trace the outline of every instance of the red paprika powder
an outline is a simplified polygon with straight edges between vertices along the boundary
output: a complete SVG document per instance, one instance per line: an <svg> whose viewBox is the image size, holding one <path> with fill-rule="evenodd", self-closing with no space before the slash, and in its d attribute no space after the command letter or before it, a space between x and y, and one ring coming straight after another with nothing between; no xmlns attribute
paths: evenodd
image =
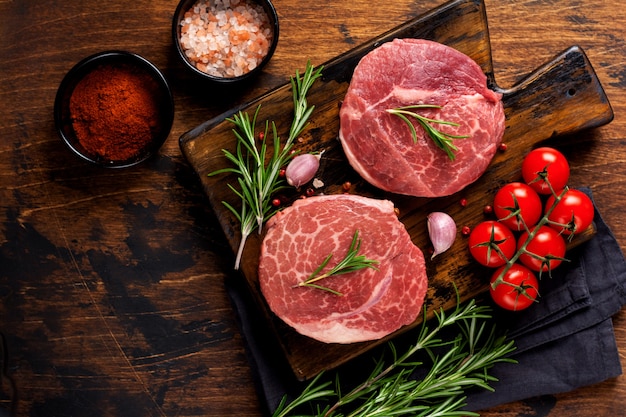
<svg viewBox="0 0 626 417"><path fill-rule="evenodd" d="M82 147L89 153L103 160L118 161L127 161L140 155L160 130L159 85L151 76L130 65L118 63L116 64L101 64L79 81L72 93L69 104L70 116L75 134Z"/></svg>

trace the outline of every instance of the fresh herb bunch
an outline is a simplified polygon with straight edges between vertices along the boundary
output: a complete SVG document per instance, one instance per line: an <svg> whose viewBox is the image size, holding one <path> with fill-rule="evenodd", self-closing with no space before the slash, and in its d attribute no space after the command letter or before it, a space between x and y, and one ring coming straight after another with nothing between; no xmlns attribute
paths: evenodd
<svg viewBox="0 0 626 417"><path fill-rule="evenodd" d="M286 185L279 173L293 156L291 150L295 139L303 132L315 107L308 104L306 97L312 85L321 76L322 66L315 70L309 61L301 77L299 71L290 80L292 89L294 114L288 136L281 149L281 142L275 122L265 121L262 139L258 140L255 132L260 104L251 119L248 113L241 111L227 120L235 125L234 134L237 140L237 147L235 153L225 149L221 150L229 161L235 166L210 172L209 176L225 173L233 173L238 175L239 190L229 183L229 188L242 200L239 210L227 202L222 202L239 220L242 235L235 262L235 269L239 268L244 247L249 235L256 229L261 233L264 222L272 216L277 210L271 203L272 196ZM269 132L273 139L272 146L268 146Z"/></svg>
<svg viewBox="0 0 626 417"><path fill-rule="evenodd" d="M359 231L355 230L350 246L344 258L327 272L320 273L327 265L334 255L330 253L308 278L295 286L305 286L319 289L341 296L342 293L322 285L317 284L317 282L331 276L339 275L357 271L365 268L369 268L377 270L378 261L359 254L361 243L361 239L359 239Z"/></svg>
<svg viewBox="0 0 626 417"><path fill-rule="evenodd" d="M504 362L515 363L508 355L515 350L514 343L503 336L497 336L495 327L490 324L491 312L489 307L476 305L474 299L462 306L457 300L457 307L447 315L443 309L435 313L434 326L431 330L425 320L414 343L401 356L392 342L388 346L392 360L387 364L384 359L379 359L367 379L348 392L343 392L339 375L332 381L323 381L321 374L314 378L298 397L288 403L284 397L272 417L286 417L291 416L310 417L438 416L443 417L478 416L478 414L462 410L465 405L466 390L476 387L494 391L489 384L497 379L488 374L488 370L496 363ZM432 361L431 367L423 378L413 378L415 371L426 365L412 358L419 352L426 352ZM454 325L458 326L460 332L453 340L442 340L441 331Z"/></svg>
<svg viewBox="0 0 626 417"><path fill-rule="evenodd" d="M409 119L409 117L416 119L419 124L438 147L446 152L450 160L455 160L456 156L454 152L458 151L458 148L453 144L453 140L466 138L469 136L455 135L447 134L436 129L432 124L438 124L458 127L458 123L447 121L428 118L410 110L428 108L441 109L443 106L423 104L420 105L412 105L386 110L389 113L398 116L406 123L410 130L414 142L417 143L417 132L414 125Z"/></svg>

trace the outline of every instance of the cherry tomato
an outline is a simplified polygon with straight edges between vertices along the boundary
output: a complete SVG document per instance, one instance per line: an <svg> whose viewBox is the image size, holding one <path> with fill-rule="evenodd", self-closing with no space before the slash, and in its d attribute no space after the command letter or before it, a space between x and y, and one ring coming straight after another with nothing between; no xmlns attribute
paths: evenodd
<svg viewBox="0 0 626 417"><path fill-rule="evenodd" d="M546 226L541 226L535 233L532 239L526 246L526 251L519 256L519 261L531 270L539 272L540 271L544 272L553 270L560 265L566 252L566 243L562 236L553 228ZM529 232L523 232L518 240L518 250L520 250L523 244L529 239Z"/></svg>
<svg viewBox="0 0 626 417"><path fill-rule="evenodd" d="M497 267L503 265L515 254L516 248L516 243L515 238L511 230L500 222L490 220L479 223L471 232L468 240L469 248L471 254L477 262L484 266L491 267Z"/></svg>
<svg viewBox="0 0 626 417"><path fill-rule="evenodd" d="M548 217L551 227L565 235L578 234L586 230L592 222L594 217L594 208L593 203L589 197L581 191L573 189L568 189ZM546 201L546 212L554 205L556 197L552 196Z"/></svg>
<svg viewBox="0 0 626 417"><path fill-rule="evenodd" d="M541 200L538 194L529 185L519 182L514 182L505 185L497 192L494 198L493 211L498 220L514 231L525 230L524 222L529 229L538 222L543 213L543 208Z"/></svg>
<svg viewBox="0 0 626 417"><path fill-rule="evenodd" d="M542 147L533 150L523 159L522 166L522 174L524 181L532 187L537 193L545 195L551 194L551 188L545 180L547 179L556 193L565 188L569 179L570 171L569 164L564 155L555 149L547 147Z"/></svg>
<svg viewBox="0 0 626 417"><path fill-rule="evenodd" d="M538 280L531 270L522 265L515 263L505 272L502 278L504 282L500 282L494 289L493 284L503 272L505 268L504 266L497 269L492 276L490 290L490 294L495 303L502 308L513 311L517 311L525 309L532 305L535 301L538 295Z"/></svg>

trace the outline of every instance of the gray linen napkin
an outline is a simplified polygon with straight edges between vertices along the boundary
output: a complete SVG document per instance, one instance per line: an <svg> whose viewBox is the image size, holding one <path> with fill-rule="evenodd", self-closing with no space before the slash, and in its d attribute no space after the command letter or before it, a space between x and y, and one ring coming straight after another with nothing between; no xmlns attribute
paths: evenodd
<svg viewBox="0 0 626 417"><path fill-rule="evenodd" d="M612 318L626 303L626 263L620 247L596 208L594 220L598 233L587 243L567 254L567 258L573 260L566 268L553 270L552 278L542 278L542 301L522 314L506 313L499 314L496 319L498 327L507 329L509 337L515 341L517 349L513 356L519 364L499 364L490 373L500 380L492 385L496 392L477 391L468 395L468 409L478 410L513 401L544 395L566 392L582 386L591 385L620 375L622 371L613 330ZM592 196L589 188L581 190Z"/></svg>
<svg viewBox="0 0 626 417"><path fill-rule="evenodd" d="M494 319L499 329L504 330L515 342L517 348L513 355L519 364L500 363L489 372L500 380L492 384L496 391L475 390L468 393L467 410L478 410L528 398L565 392L618 376L622 372L611 319L626 303L626 262L619 245L596 209L595 218L597 233L591 240L567 255L573 261L563 265L553 272L551 278L542 277L542 300L522 314L508 313L494 306ZM242 333L246 342L248 357L256 380L259 393L270 415L284 395L297 395L305 385L296 381L274 341L266 337L268 331L255 310L254 304L241 281L232 277L225 283L240 322ZM582 190L591 196L590 189Z"/></svg>

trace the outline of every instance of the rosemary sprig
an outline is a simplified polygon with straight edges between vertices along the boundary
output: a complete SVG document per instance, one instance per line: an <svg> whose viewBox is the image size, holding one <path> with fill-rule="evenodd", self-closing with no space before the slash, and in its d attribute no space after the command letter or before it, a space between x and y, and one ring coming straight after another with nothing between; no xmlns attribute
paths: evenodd
<svg viewBox="0 0 626 417"><path fill-rule="evenodd" d="M489 384L496 379L487 373L493 365L500 362L516 362L507 356L515 349L513 341L508 341L502 336L496 336L495 327L487 331L492 311L486 306L477 306L473 299L461 307L457 299L457 307L448 315L441 309L435 316L436 325L431 330L425 320L414 344L400 356L392 342L388 345L392 358L388 365L382 358L376 362L373 370L364 381L343 395L339 375L335 379L334 388L332 382L323 382L320 374L312 380L299 396L289 403L283 398L272 417L300 416L305 417L331 417L348 416L352 417L399 416L439 416L443 417L478 416L478 414L462 410L465 405L465 390L476 387L494 391ZM424 363L415 361L412 357L419 351L427 353L433 362L425 376L420 379L414 377L414 372L425 367ZM448 341L441 340L441 330L456 324L460 330L456 337Z"/></svg>
<svg viewBox="0 0 626 417"><path fill-rule="evenodd" d="M355 230L350 246L344 258L327 272L320 273L327 265L334 255L331 252L307 279L297 284L296 286L305 286L324 290L340 296L342 295L340 292L315 283L331 276L345 274L367 268L378 270L375 265L380 263L376 260L370 259L363 255L358 255L362 242L359 238L359 231Z"/></svg>
<svg viewBox="0 0 626 417"><path fill-rule="evenodd" d="M453 140L466 138L469 136L455 135L447 134L436 129L432 124L437 124L453 126L457 127L460 124L453 122L428 118L409 110L429 108L441 109L443 106L422 104L420 105L413 105L405 106L393 109L387 109L386 111L399 117L405 122L411 131L412 136L415 143L417 142L417 132L414 125L409 119L409 117L416 119L419 124L438 147L446 152L450 160L455 160L456 156L454 152L458 151L458 148L453 144Z"/></svg>
<svg viewBox="0 0 626 417"><path fill-rule="evenodd" d="M256 229L261 233L264 222L272 216L277 210L271 203L272 196L285 186L279 172L293 156L291 151L294 141L306 127L315 106L308 104L306 96L313 83L321 76L322 66L315 70L309 61L305 71L301 77L298 70L291 80L294 114L288 137L281 149L281 141L274 122L265 121L263 139L259 141L255 135L258 114L261 106L257 107L252 119L247 112L240 111L231 118L225 119L235 125L233 132L237 140L237 147L235 153L225 149L221 150L234 166L214 171L207 175L212 176L224 173L233 173L237 175L239 190L229 183L228 187L241 199L241 206L239 210L225 201L223 203L236 217L240 221L241 239L235 262L235 269L239 268L244 246L249 235ZM269 132L272 134L273 141L272 146L268 145Z"/></svg>

